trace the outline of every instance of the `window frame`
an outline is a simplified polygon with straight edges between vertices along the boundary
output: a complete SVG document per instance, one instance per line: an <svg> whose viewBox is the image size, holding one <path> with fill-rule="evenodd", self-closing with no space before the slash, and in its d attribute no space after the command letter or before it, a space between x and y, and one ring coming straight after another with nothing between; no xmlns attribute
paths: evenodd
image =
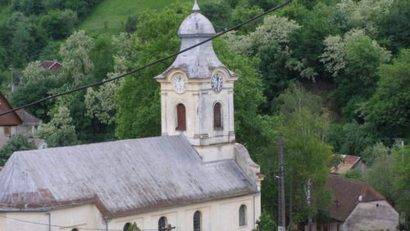
<svg viewBox="0 0 410 231"><path fill-rule="evenodd" d="M220 102L216 102L213 107L213 125L215 130L223 130L223 119L222 104Z"/></svg>
<svg viewBox="0 0 410 231"><path fill-rule="evenodd" d="M247 206L244 204L242 204L239 208L239 226L242 227L247 226Z"/></svg>
<svg viewBox="0 0 410 231"><path fill-rule="evenodd" d="M193 231L201 231L202 229L202 213L198 210L194 212L193 219ZM199 228L198 226L199 224Z"/></svg>
<svg viewBox="0 0 410 231"><path fill-rule="evenodd" d="M162 231L166 230L168 223L167 217L163 216L161 216L158 220L158 231ZM162 225L161 221L165 221L164 222L163 226L160 225Z"/></svg>
<svg viewBox="0 0 410 231"><path fill-rule="evenodd" d="M187 126L186 121L186 108L184 104L182 103L178 103L176 107L176 125L177 123L176 130L179 131L186 131Z"/></svg>

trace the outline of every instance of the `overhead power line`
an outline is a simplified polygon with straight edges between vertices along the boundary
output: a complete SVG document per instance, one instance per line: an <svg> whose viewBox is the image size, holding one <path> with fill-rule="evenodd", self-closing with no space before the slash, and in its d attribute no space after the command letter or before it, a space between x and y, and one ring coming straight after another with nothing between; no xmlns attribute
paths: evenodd
<svg viewBox="0 0 410 231"><path fill-rule="evenodd" d="M9 110L2 113L0 113L0 117L10 113L12 113L18 110L30 107L43 102L66 95L89 88L97 86L123 78L127 76L141 71L175 57L190 50L213 40L229 32L236 30L245 25L255 21L263 17L268 14L269 14L286 6L292 2L292 0L288 0L288 1L270 9L243 22L217 34L205 40L194 45L184 49L165 57L159 59L150 63L115 77L100 81L84 85L64 92L55 94L32 102Z"/></svg>

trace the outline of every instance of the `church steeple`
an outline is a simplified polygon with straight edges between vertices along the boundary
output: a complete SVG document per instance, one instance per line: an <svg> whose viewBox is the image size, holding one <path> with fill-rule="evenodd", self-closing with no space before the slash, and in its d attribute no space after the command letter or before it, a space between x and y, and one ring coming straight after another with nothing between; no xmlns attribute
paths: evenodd
<svg viewBox="0 0 410 231"><path fill-rule="evenodd" d="M183 134L200 153L209 153L202 157L207 160L212 160L231 157L224 152L215 151L229 149L235 141L234 126L234 109L233 94L234 82L237 78L218 58L214 50L212 40L178 55L173 63L168 69L156 78L161 85L162 135L176 135ZM214 36L216 32L212 24L200 11L199 4L195 1L192 12L181 24L178 31L178 35L181 39L181 50L186 49ZM210 149L215 150L203 152L203 149Z"/></svg>

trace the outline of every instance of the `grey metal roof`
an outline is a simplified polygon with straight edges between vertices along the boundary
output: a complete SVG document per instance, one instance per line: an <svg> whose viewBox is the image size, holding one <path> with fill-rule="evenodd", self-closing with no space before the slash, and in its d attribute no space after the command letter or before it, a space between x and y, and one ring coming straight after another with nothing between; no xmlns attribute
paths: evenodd
<svg viewBox="0 0 410 231"><path fill-rule="evenodd" d="M165 78L168 72L173 69L182 69L188 76L188 78L195 79L202 79L211 77L213 69L218 68L226 68L218 58L215 53L213 48L212 41L211 41L181 54L177 56L176 60L174 62L165 72L155 78L161 79ZM199 6L195 3L192 13L183 21L179 28L178 33L181 39L181 46L180 50L183 50L195 45L215 35L215 30L211 22L204 16L200 13Z"/></svg>
<svg viewBox="0 0 410 231"><path fill-rule="evenodd" d="M14 153L0 173L0 207L3 211L8 209L29 209L54 208L94 202L104 215L110 217L121 216L166 207L188 204L249 194L256 192L256 188L246 177L244 173L234 160L226 160L204 163L184 136L165 136L157 137L56 148L18 152Z"/></svg>

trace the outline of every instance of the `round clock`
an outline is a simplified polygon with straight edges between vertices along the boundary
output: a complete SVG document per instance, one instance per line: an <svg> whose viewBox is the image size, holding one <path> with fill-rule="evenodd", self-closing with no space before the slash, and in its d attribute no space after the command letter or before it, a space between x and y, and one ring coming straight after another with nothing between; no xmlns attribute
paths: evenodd
<svg viewBox="0 0 410 231"><path fill-rule="evenodd" d="M212 89L216 92L220 92L222 90L223 84L223 78L221 73L217 72L215 72L212 76L211 81L211 85Z"/></svg>
<svg viewBox="0 0 410 231"><path fill-rule="evenodd" d="M177 93L183 93L185 89L185 80L183 76L181 75L183 74L177 74L173 77L172 81L173 81L174 88Z"/></svg>

